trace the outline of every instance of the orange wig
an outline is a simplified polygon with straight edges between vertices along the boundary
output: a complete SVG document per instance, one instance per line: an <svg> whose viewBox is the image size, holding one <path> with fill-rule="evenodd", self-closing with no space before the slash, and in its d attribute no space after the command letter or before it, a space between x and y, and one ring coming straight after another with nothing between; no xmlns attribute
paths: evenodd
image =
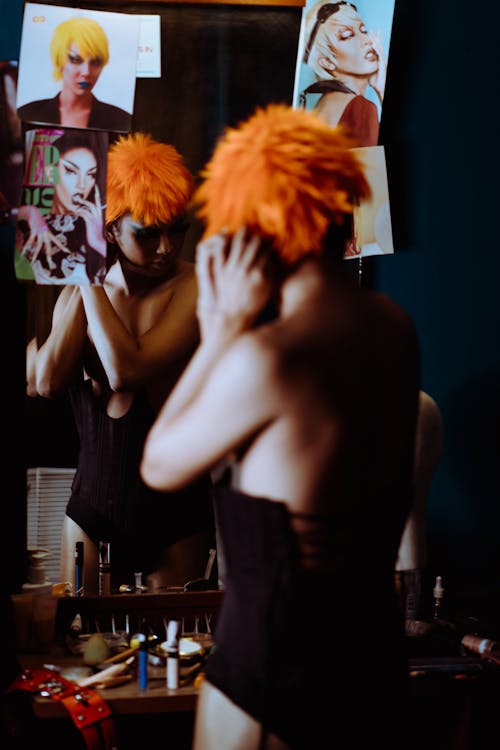
<svg viewBox="0 0 500 750"><path fill-rule="evenodd" d="M204 238L225 228L232 235L243 225L271 241L284 263L294 263L306 254L322 252L322 241L331 223L343 224L361 198L368 197L370 193L362 162L352 149L354 144L340 128L332 128L311 112L279 104L273 104L258 110L245 122L234 128L228 128L217 144L212 157L202 172L203 181L193 197L198 216L205 222Z"/></svg>
<svg viewBox="0 0 500 750"><path fill-rule="evenodd" d="M109 148L108 158L106 223L110 224L126 213L130 213L135 221L141 221L147 225L167 224L185 212L194 188L194 178L184 164L181 156L173 146L155 141L150 135L142 133L132 133L121 137Z"/></svg>

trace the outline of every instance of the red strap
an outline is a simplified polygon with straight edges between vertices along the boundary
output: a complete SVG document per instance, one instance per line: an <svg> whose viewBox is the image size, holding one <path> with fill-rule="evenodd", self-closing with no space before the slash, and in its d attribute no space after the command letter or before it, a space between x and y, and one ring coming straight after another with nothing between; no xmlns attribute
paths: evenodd
<svg viewBox="0 0 500 750"><path fill-rule="evenodd" d="M118 749L113 720L109 718L98 723L84 727L81 731L87 750L116 750Z"/></svg>
<svg viewBox="0 0 500 750"><path fill-rule="evenodd" d="M59 701L64 705L76 727L80 730L84 739L88 750L118 750L114 724L109 706L98 692L90 688L81 688L77 683L67 680L55 671L44 668L39 669L26 669L17 677L9 687L7 691L22 690L30 692L36 692L43 696Z"/></svg>

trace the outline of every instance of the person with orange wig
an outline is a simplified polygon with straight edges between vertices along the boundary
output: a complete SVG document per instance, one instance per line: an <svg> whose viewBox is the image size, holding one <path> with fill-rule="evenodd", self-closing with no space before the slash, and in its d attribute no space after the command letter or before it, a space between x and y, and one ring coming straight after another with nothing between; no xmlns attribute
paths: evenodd
<svg viewBox="0 0 500 750"><path fill-rule="evenodd" d="M201 344L163 407L145 442L141 471L144 481L158 490L175 491L217 466L227 468L214 488L215 510L224 558L224 599L197 704L193 750L257 750L277 748L371 747L402 748L407 734L403 723L407 682L403 621L395 592L394 569L401 534L411 503L411 478L419 383L419 352L414 324L393 300L361 287L345 270L344 252L355 202L369 194L363 165L343 131L329 126L314 113L272 103L221 135L193 200L206 227L197 249L198 304ZM271 297L276 300L277 317L263 322L258 318ZM373 653L384 672L384 684L372 677Z"/></svg>
<svg viewBox="0 0 500 750"><path fill-rule="evenodd" d="M80 442L78 465L63 527L61 580L73 582L75 542L84 541L84 589L87 594L97 593L98 543L110 541L112 588L116 592L121 584L134 585L136 572L141 572L150 591L169 585L183 585L189 580L202 577L213 543L213 513L208 474L177 493L156 492L145 485L138 473L144 438L165 398L197 346L199 335L195 309L197 290L194 264L180 258L187 224L185 218L195 181L174 146L156 141L148 134L136 133L121 137L110 147L108 156L106 234L114 255L102 286L65 287L56 302L51 333L39 349L32 343L28 386L32 395L54 398L69 391Z"/></svg>

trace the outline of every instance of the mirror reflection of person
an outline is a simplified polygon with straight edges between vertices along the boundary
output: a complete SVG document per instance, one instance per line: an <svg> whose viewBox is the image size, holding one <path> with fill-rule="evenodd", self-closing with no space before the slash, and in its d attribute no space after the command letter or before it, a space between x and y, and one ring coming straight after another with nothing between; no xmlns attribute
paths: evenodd
<svg viewBox="0 0 500 750"><path fill-rule="evenodd" d="M106 155L100 135L88 131L68 130L51 144L58 152L57 163L50 167L51 174L46 176L55 187L49 214L43 215L36 205L21 205L17 211L18 225L17 245L22 255L29 260L38 283L93 284L102 284L106 271L106 242L104 234L103 213L97 173L105 162Z"/></svg>
<svg viewBox="0 0 500 750"><path fill-rule="evenodd" d="M369 85L374 89L381 106L383 102L386 77L386 62L383 47L378 34L368 31L354 4L347 2L327 2L320 0L309 9L306 15L305 30L306 45L303 61L314 71L317 81L301 93L301 104L306 106L307 94L320 93L321 97L314 108L323 119L332 126L343 125L355 140L357 146L374 146L378 144L379 118L376 104L365 96Z"/></svg>
<svg viewBox="0 0 500 750"><path fill-rule="evenodd" d="M215 631L216 649L209 657L198 700L194 741L195 750L283 748L305 749L335 746L335 737L349 737L349 747L381 747L400 750L408 734L403 712L409 699L402 615L395 592L394 568L403 527L411 505L413 452L419 387L419 355L415 327L407 314L386 296L360 287L342 260L354 205L353 198L365 198L369 188L351 140L310 112L272 104L236 128L229 129L217 145L196 197L206 233L197 248L198 302L201 342L146 439L141 471L146 482L157 489L174 491L223 461L232 461L233 473L213 489L226 569L225 595ZM273 294L280 307L276 319L256 325L256 317ZM383 684L372 672L372 652L384 673Z"/></svg>
<svg viewBox="0 0 500 750"><path fill-rule="evenodd" d="M18 115L21 120L79 128L103 129L109 131L130 131L131 114L117 106L101 101L94 96L93 90L104 68L109 63L109 47L107 35L98 22L91 18L74 17L60 23L54 31L50 46L50 53L53 66L53 76L56 81L61 81L61 90L55 97L29 102L18 108Z"/></svg>
<svg viewBox="0 0 500 750"><path fill-rule="evenodd" d="M28 346L28 393L54 399L69 392L80 443L77 471L63 526L61 580L74 582L75 542L84 541L84 589L87 594L97 593L98 542L111 542L111 574L113 591L123 584L134 585L134 572L142 572L144 582L151 591L169 585L180 585L203 574L213 542L213 514L209 478L203 478L180 492L166 494L148 489L138 474L143 442L161 404L181 372L199 339L195 309L197 289L193 263L180 259L185 230L184 218L194 179L173 146L157 142L149 136L139 133L121 137L109 150L107 190L107 233L117 252L102 286L64 286L54 308L52 329L46 341L38 348L34 339Z"/></svg>

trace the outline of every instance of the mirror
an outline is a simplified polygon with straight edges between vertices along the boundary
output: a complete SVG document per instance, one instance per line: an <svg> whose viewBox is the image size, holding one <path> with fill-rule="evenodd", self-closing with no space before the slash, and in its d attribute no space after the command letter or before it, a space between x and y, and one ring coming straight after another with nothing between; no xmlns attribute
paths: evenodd
<svg viewBox="0 0 500 750"><path fill-rule="evenodd" d="M196 175L209 158L216 138L225 126L234 124L250 115L256 106L273 101L292 101L295 65L301 17L301 4L288 3L279 7L242 5L227 7L223 5L157 4L142 3L127 8L127 12L159 14L161 19L161 78L137 78L132 130L149 132L156 140L173 144L183 156L191 172ZM79 442L69 399L51 400L27 397L25 429L27 437L24 456L27 468L72 468L76 466ZM35 334L39 343L44 341L50 330L53 307L62 287L24 282L26 301L26 330L28 342ZM181 254L182 259L191 261L202 229L193 216L191 221ZM192 570L191 578L202 578L209 553L209 544L204 557ZM116 3L100 4L100 9L116 11Z"/></svg>

